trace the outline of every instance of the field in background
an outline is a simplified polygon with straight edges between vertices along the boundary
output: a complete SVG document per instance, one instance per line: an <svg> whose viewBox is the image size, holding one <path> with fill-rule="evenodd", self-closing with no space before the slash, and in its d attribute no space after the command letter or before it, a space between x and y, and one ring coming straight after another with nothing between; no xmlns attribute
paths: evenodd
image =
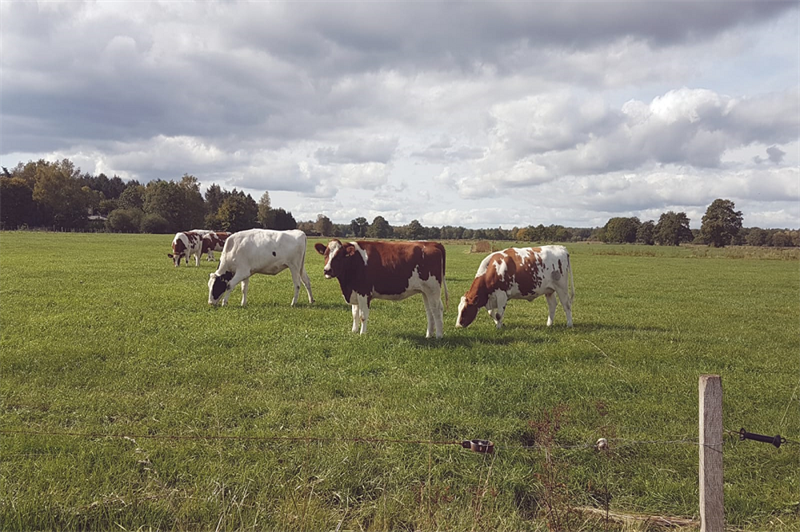
<svg viewBox="0 0 800 532"><path fill-rule="evenodd" d="M697 518L697 381L702 373L723 375L725 429L783 435L791 441L779 449L728 435L724 449L726 518L729 526L746 530L796 530L800 524L800 444L800 358L800 272L797 251L586 245L570 244L576 286L575 327L567 330L560 306L554 328L546 328L546 302L511 301L500 331L483 311L465 331L454 328L458 300L469 286L483 254L469 254L469 244L448 244L447 280L450 296L442 341L424 339L425 317L421 297L399 302L374 301L367 337L350 334L352 317L335 281L322 278L322 259L310 241L306 262L317 304L309 306L303 290L294 309L290 274L252 278L247 308L240 308L238 288L225 309L207 306L207 279L217 262L175 269L167 258L171 236L0 232L0 521L4 529L351 530L656 530L658 521L605 522L604 512ZM491 439L498 450L493 456L474 453L446 443L474 438ZM602 436L611 442L609 452L596 452L591 446Z"/></svg>

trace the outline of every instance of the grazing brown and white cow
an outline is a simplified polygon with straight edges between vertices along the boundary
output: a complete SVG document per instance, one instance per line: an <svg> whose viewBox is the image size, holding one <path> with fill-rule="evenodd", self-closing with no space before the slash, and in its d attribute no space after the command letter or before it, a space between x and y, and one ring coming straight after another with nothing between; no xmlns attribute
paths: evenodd
<svg viewBox="0 0 800 532"><path fill-rule="evenodd" d="M358 241L345 244L335 238L326 246L318 242L314 248L325 257L324 272L325 278L338 278L344 299L352 305L353 324L352 332L358 331L360 321L360 334L366 333L371 299L401 300L415 294L422 294L427 316L426 338L434 334L440 339L443 334L443 309L441 291L444 286L446 301L448 296L445 278L445 249L441 244L434 242L388 242Z"/></svg>
<svg viewBox="0 0 800 532"><path fill-rule="evenodd" d="M288 268L291 274L294 285L294 294L291 305L295 305L297 301L301 282L305 286L310 303L314 303L309 279L304 267L304 261L306 249L306 234L300 230L278 231L260 229L251 229L231 234L225 242L217 271L210 274L208 285L209 289L209 304L215 305L220 302L225 306L232 291L238 283L242 282L242 306L246 305L250 275L257 273L269 275L275 275Z"/></svg>
<svg viewBox="0 0 800 532"><path fill-rule="evenodd" d="M543 246L531 248L511 248L488 255L481 263L471 287L461 299L459 306L456 327L466 327L473 322L479 309L485 307L494 320L498 329L502 326L502 322L507 302L511 299L525 299L530 301L542 295L546 297L549 309L547 326L551 326L554 320L557 305L556 293L566 314L568 328L572 326L572 303L574 296L574 282L568 250L562 246ZM570 294L569 287L570 283L572 288Z"/></svg>
<svg viewBox="0 0 800 532"><path fill-rule="evenodd" d="M221 252L223 249L224 243L231 233L225 232L212 232L210 231L202 236L202 244L201 255L207 254L208 260L213 261L214 257L213 252L216 251Z"/></svg>
<svg viewBox="0 0 800 532"><path fill-rule="evenodd" d="M198 266L202 248L202 234L194 231L180 232L176 233L172 242L172 247L173 253L168 253L167 256L173 259L174 266L178 267L182 258L184 259L187 265L190 256L194 255L196 264Z"/></svg>

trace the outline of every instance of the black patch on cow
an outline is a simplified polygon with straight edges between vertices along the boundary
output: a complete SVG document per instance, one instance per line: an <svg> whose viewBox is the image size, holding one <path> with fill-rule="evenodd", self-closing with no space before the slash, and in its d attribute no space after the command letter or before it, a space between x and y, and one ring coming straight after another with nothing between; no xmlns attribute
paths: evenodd
<svg viewBox="0 0 800 532"><path fill-rule="evenodd" d="M274 251L272 252L273 256L276 256L276 252Z"/></svg>
<svg viewBox="0 0 800 532"><path fill-rule="evenodd" d="M219 299L229 288L229 282L233 276L233 272L227 271L225 273L216 277L213 284L212 289L212 297L215 301Z"/></svg>

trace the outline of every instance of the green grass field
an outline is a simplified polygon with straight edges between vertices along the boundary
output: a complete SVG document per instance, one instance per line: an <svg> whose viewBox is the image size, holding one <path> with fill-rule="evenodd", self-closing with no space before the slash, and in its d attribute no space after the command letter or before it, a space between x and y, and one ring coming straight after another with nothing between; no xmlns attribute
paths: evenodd
<svg viewBox="0 0 800 532"><path fill-rule="evenodd" d="M725 429L782 435L791 441L780 448L727 436L724 448L726 520L731 529L788 531L800 528L800 262L795 252L570 244L577 292L574 307L575 328L567 329L560 305L554 327L546 328L546 301L511 301L501 331L483 311L469 329L454 329L458 300L469 286L482 256L468 253L469 245L448 244L447 281L450 295L443 340L425 339L425 314L421 298L373 304L367 336L351 334L352 317L335 281L322 278L322 257L309 246L306 262L317 304L309 306L303 290L294 309L290 273L252 278L247 308L241 308L238 287L226 308L209 308L207 281L217 262L173 268L167 256L172 236L0 232L0 529L13 530L659 530L657 521L605 521L603 512L698 518L698 376L711 372L723 376ZM495 455L473 453L449 442L475 438L493 440ZM591 447L600 436L610 440L608 453Z"/></svg>

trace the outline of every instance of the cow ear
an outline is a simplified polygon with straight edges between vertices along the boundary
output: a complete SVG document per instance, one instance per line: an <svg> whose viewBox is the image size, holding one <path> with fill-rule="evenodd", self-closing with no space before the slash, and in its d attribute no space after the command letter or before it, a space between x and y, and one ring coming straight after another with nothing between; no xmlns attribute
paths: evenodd
<svg viewBox="0 0 800 532"><path fill-rule="evenodd" d="M355 246L351 244L349 244L345 247L346 255L347 257L353 256L356 252Z"/></svg>
<svg viewBox="0 0 800 532"><path fill-rule="evenodd" d="M167 256L170 258L173 258L173 254L169 254L168 252Z"/></svg>
<svg viewBox="0 0 800 532"><path fill-rule="evenodd" d="M324 255L327 248L326 246L325 246L321 243L316 243L314 247L316 251L320 254Z"/></svg>

